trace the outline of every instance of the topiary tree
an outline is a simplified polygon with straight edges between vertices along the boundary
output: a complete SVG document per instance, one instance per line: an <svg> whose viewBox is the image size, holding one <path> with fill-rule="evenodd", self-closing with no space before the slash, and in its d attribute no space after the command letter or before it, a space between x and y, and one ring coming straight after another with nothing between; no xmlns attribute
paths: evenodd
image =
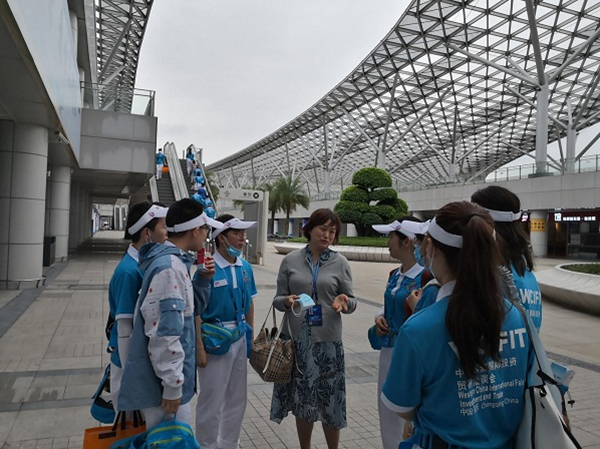
<svg viewBox="0 0 600 449"><path fill-rule="evenodd" d="M408 209L406 202L399 198L397 193L392 187L392 181L390 176L385 170L374 167L368 167L355 172L352 179L353 185L345 189L340 196L340 201L335 205L334 210L342 222L355 224L359 236L368 235L372 233L371 225L376 224L388 223L403 215L407 215Z"/></svg>

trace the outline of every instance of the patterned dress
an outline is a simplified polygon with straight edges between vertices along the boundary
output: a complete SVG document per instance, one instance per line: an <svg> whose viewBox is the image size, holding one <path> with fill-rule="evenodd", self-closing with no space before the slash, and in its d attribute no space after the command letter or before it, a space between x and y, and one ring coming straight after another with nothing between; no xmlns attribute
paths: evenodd
<svg viewBox="0 0 600 449"><path fill-rule="evenodd" d="M345 364L343 345L341 341L327 342L312 342L311 335L311 328L306 317L301 325L297 340L295 341L296 361L291 380L288 384L274 384L270 418L274 422L280 423L290 412L295 416L312 423L319 421L325 425L334 429L340 429L347 426L346 415ZM321 255L328 258L330 253Z"/></svg>

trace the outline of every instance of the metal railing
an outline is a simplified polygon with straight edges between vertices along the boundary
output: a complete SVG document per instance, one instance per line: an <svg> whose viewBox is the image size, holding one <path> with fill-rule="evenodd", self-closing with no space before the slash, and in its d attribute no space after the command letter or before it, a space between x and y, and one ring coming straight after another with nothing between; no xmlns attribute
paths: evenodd
<svg viewBox="0 0 600 449"><path fill-rule="evenodd" d="M175 200L178 201L184 198L188 198L189 196L187 186L176 150L174 143L168 142L162 147L168 163L169 169L169 176L171 180Z"/></svg>
<svg viewBox="0 0 600 449"><path fill-rule="evenodd" d="M156 179L157 178L153 175L148 181L149 191L150 189L150 194L152 202L158 202L159 200L158 189Z"/></svg>
<svg viewBox="0 0 600 449"><path fill-rule="evenodd" d="M106 85L95 83L88 83L82 82L81 85L83 104L83 108L117 112L125 112L138 115L154 116L155 96L155 91L140 89L128 89L120 87L116 85Z"/></svg>
<svg viewBox="0 0 600 449"><path fill-rule="evenodd" d="M474 177L464 181L451 182L442 180L438 182L432 182L428 180L419 179L409 182L394 181L393 187L399 192L416 191L465 185L492 183L514 180L525 179L536 173L536 165L533 163L501 168L492 172L487 175L483 174L479 177ZM573 174L600 171L600 155L593 155L591 156L583 157L575 162L574 170L568 173L564 167L559 167L554 163L546 163L546 172L553 175ZM339 200L341 192L335 191L333 192L316 194L310 197L310 201L316 201Z"/></svg>

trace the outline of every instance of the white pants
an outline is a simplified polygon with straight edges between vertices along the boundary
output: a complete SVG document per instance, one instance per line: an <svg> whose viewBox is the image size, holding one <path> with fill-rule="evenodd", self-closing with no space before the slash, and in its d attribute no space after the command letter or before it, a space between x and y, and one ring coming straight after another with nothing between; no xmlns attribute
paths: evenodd
<svg viewBox="0 0 600 449"><path fill-rule="evenodd" d="M380 352L378 378L378 388L377 392L381 439L383 444L383 449L397 449L399 444L402 440L402 436L404 427L405 420L399 417L396 412L388 409L381 399L382 387L385 382L390 366L393 348L382 348Z"/></svg>
<svg viewBox="0 0 600 449"><path fill-rule="evenodd" d="M162 177L163 164L156 164L156 179L161 179Z"/></svg>
<svg viewBox="0 0 600 449"><path fill-rule="evenodd" d="M208 355L207 366L198 370L200 388L196 412L196 437L202 449L238 449L240 436L247 400L247 372L246 337L244 336L234 343L226 354L219 356Z"/></svg>
<svg viewBox="0 0 600 449"><path fill-rule="evenodd" d="M146 428L149 429L159 424L164 420L169 420L173 419L172 415L167 415L165 418L165 413L162 407L153 407L151 408L143 409L143 411L146 423ZM175 416L176 420L186 423L191 426L191 403L189 402L180 406Z"/></svg>
<svg viewBox="0 0 600 449"><path fill-rule="evenodd" d="M189 175L190 177L193 170L194 163L190 159L186 159L188 177Z"/></svg>
<svg viewBox="0 0 600 449"><path fill-rule="evenodd" d="M114 410L119 412L118 403L118 398L120 390L122 376L123 372L122 368L118 367L111 362L110 365L110 397L113 403Z"/></svg>

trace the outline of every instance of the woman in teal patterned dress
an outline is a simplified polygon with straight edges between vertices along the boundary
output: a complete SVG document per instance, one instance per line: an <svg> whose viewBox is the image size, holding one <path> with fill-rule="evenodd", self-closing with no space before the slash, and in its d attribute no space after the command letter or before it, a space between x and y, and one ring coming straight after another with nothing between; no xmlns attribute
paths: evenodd
<svg viewBox="0 0 600 449"><path fill-rule="evenodd" d="M345 371L341 314L352 313L356 308L356 302L352 290L352 278L349 263L344 256L330 249L330 245L337 243L341 224L336 214L328 209L317 209L310 217L302 230L309 243L306 247L288 254L281 263L277 281L277 292L273 304L279 311L292 311L287 314L296 351L296 362L291 381L286 384L275 384L273 394L270 419L278 423L291 412L296 418L296 425L301 449L309 449L314 422L321 421L329 449L338 448L340 429L346 427ZM298 300L301 292L311 296L316 305L302 311ZM284 332L289 328L284 325Z"/></svg>

